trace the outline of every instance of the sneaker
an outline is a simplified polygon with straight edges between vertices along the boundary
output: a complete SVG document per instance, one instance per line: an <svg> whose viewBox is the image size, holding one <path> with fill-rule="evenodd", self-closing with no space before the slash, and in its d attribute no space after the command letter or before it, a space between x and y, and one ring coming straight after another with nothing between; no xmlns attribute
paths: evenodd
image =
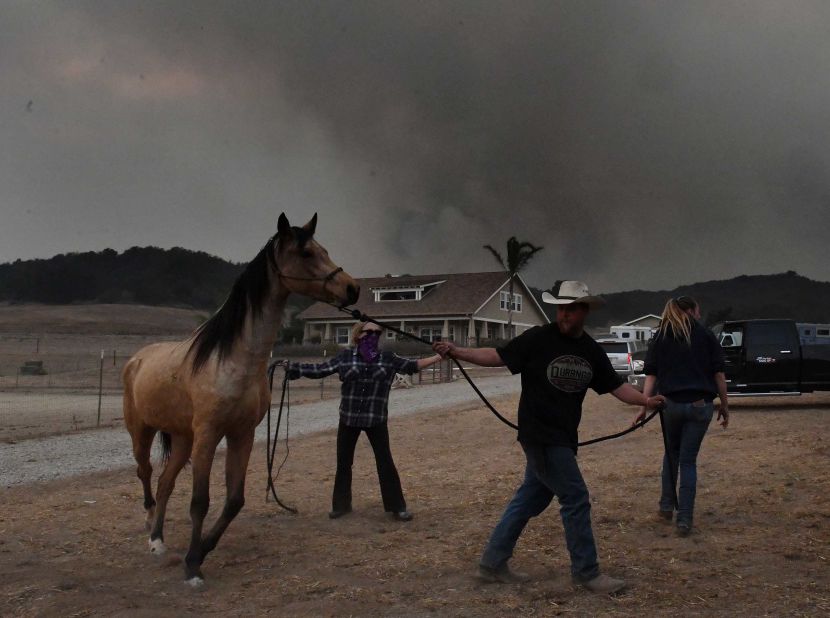
<svg viewBox="0 0 830 618"><path fill-rule="evenodd" d="M677 535L681 537L688 537L691 532L691 524L684 522L677 522Z"/></svg>
<svg viewBox="0 0 830 618"><path fill-rule="evenodd" d="M624 580L616 579L604 574L601 574L591 580L583 581L573 580L578 584L584 587L591 592L598 594L611 594L620 591L627 585Z"/></svg>
<svg viewBox="0 0 830 618"><path fill-rule="evenodd" d="M486 583L524 583L530 581L531 577L527 573L515 572L510 569L506 563L501 568L495 569L481 565L478 566L477 578Z"/></svg>
<svg viewBox="0 0 830 618"><path fill-rule="evenodd" d="M413 520L413 514L406 510L397 512L393 512L393 518L398 521L407 522Z"/></svg>
<svg viewBox="0 0 830 618"><path fill-rule="evenodd" d="M331 519L336 519L341 517L351 512L352 510L350 507L344 510L333 510L328 513L328 517Z"/></svg>
<svg viewBox="0 0 830 618"><path fill-rule="evenodd" d="M671 522L673 518L673 511L658 510L657 515L660 520L668 522Z"/></svg>

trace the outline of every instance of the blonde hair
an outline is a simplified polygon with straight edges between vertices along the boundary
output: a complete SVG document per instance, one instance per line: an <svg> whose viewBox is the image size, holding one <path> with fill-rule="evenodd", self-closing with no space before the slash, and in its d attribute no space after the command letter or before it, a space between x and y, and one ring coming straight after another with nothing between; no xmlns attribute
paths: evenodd
<svg viewBox="0 0 830 618"><path fill-rule="evenodd" d="M352 329L351 338L353 345L357 345L361 333L364 327L368 322L359 321L353 325Z"/></svg>
<svg viewBox="0 0 830 618"><path fill-rule="evenodd" d="M691 331L692 319L687 312L696 308L698 304L693 298L686 296L679 297L670 299L666 304L661 317L661 322L659 328L659 332L661 336L667 336L670 330L673 337L677 339L681 339L685 340L687 344L691 345Z"/></svg>

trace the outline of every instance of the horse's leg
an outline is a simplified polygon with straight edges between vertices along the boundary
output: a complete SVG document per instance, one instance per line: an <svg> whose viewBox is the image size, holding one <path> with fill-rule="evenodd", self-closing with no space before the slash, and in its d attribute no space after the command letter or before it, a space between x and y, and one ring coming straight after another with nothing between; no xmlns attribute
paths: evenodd
<svg viewBox="0 0 830 618"><path fill-rule="evenodd" d="M254 428L236 434L230 434L226 436L227 444L226 471L226 500L222 512L209 533L202 542L202 551L204 556L214 549L225 530L244 505L245 478L254 439Z"/></svg>
<svg viewBox="0 0 830 618"><path fill-rule="evenodd" d="M149 529L153 519L156 502L153 498L151 485L152 467L150 463L150 459L152 444L156 433L155 429L142 425L130 429L133 445L133 451L134 457L137 463L137 475L142 483L144 494L144 507L147 514L146 523L147 530Z"/></svg>
<svg viewBox="0 0 830 618"><path fill-rule="evenodd" d="M163 540L163 529L167 504L174 487L177 476L190 457L192 442L190 436L171 435L172 442L170 456L162 473L159 477L156 495L157 502L155 510L155 516L149 542L151 552L158 555L164 554L166 550Z"/></svg>
<svg viewBox="0 0 830 618"><path fill-rule="evenodd" d="M202 551L202 531L204 520L209 508L209 495L210 475L216 448L222 436L217 430L203 430L195 434L192 454L193 488L190 509L192 524L192 530L189 548L185 558L185 572L187 582L192 586L197 587L202 585L204 581L200 568L204 558Z"/></svg>

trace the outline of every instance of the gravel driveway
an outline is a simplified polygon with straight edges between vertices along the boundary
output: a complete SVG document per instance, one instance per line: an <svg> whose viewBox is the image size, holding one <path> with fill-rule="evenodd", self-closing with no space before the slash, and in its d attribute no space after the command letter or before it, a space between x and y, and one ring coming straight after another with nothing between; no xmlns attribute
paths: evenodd
<svg viewBox="0 0 830 618"><path fill-rule="evenodd" d="M91 431L22 441L12 444L0 443L0 488L30 483L48 481L76 475L134 466L129 435L124 428ZM409 389L396 389L391 394L389 408L391 418L428 410L443 408L479 400L464 379L450 383L416 386ZM290 438L337 427L337 399L291 406ZM512 394L520 391L520 377L506 375L476 380L482 391L489 397ZM266 440L266 424L264 420L257 429L257 440ZM279 400L279 392L274 392L274 412Z"/></svg>

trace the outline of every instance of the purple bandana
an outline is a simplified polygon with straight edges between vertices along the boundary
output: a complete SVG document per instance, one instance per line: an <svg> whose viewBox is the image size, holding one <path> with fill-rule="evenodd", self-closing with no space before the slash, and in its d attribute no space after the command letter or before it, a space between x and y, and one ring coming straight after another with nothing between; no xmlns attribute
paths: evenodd
<svg viewBox="0 0 830 618"><path fill-rule="evenodd" d="M358 342L358 351L365 362L372 362L378 357L379 353L378 347L379 339L379 332L367 332Z"/></svg>

